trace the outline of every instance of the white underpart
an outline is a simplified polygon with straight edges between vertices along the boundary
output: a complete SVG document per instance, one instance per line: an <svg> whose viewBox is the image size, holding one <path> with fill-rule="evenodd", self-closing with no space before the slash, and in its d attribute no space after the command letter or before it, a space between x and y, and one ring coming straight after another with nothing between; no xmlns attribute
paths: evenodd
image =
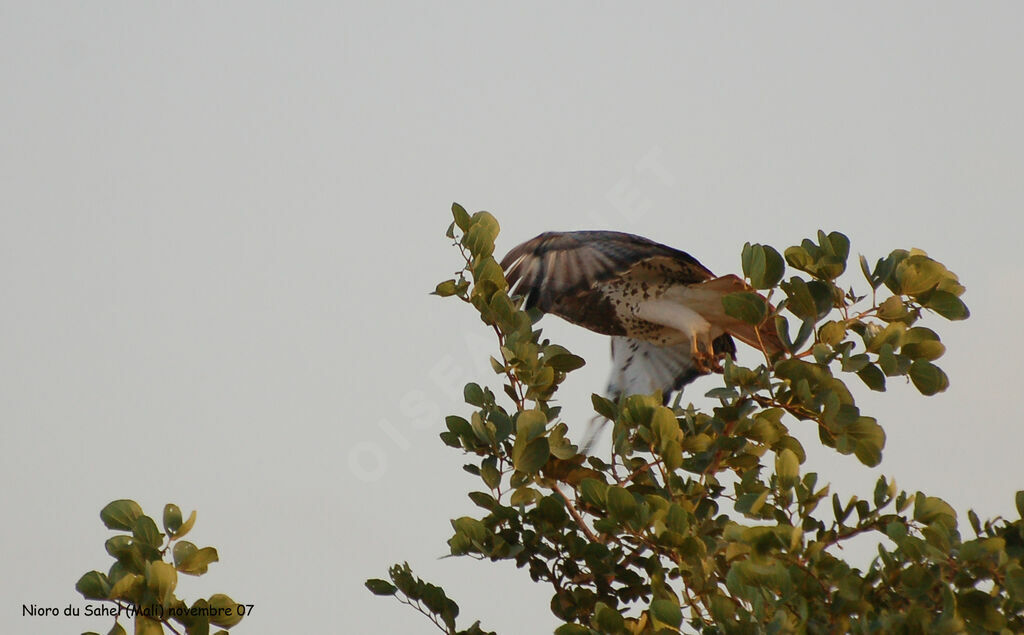
<svg viewBox="0 0 1024 635"><path fill-rule="evenodd" d="M635 312L638 317L647 321L674 329L682 334L680 341L697 343L698 350L707 352L711 351L711 324L698 313L685 305L668 299L654 299L641 302ZM674 344L680 342L664 342L664 344Z"/></svg>

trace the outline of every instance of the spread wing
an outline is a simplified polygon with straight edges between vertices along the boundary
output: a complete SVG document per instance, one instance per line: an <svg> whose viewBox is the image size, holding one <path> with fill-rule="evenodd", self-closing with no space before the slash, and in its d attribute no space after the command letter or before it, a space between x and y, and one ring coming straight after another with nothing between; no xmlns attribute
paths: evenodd
<svg viewBox="0 0 1024 635"><path fill-rule="evenodd" d="M662 284L692 284L712 279L714 275L689 254L631 234L608 231L547 232L513 248L501 262L510 286L509 293L525 296L527 308L536 307L547 313L553 313L591 330L610 335L625 335L626 331L607 298L599 290L599 284L628 274L642 264L647 265L642 275L651 276L651 282Z"/></svg>

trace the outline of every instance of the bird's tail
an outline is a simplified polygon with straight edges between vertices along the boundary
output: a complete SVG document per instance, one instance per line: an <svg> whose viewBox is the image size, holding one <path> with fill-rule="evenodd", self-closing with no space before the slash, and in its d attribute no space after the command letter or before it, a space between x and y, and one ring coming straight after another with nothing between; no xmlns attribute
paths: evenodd
<svg viewBox="0 0 1024 635"><path fill-rule="evenodd" d="M587 429L581 444L580 454L589 455L592 448L596 440L607 425L610 420L605 417L600 415L595 415L588 423Z"/></svg>

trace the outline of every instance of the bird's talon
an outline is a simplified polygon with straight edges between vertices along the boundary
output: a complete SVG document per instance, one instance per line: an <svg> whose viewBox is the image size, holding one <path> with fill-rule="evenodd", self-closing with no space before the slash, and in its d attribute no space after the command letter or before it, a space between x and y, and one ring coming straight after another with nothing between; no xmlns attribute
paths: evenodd
<svg viewBox="0 0 1024 635"><path fill-rule="evenodd" d="M699 352L693 355L693 361L695 369L702 374L709 374L715 372L722 372L722 368L718 358L718 356L709 354L704 352Z"/></svg>

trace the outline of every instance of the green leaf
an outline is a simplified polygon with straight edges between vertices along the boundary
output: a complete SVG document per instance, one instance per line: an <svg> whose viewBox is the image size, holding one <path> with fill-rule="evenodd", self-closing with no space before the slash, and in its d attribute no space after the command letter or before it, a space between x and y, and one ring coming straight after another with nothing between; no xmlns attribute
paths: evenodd
<svg viewBox="0 0 1024 635"><path fill-rule="evenodd" d="M385 596L393 595L397 592L397 588L387 581L380 579L367 579L364 584L373 594Z"/></svg>
<svg viewBox="0 0 1024 635"><path fill-rule="evenodd" d="M463 436L472 435L473 433L469 422L463 418L455 415L450 415L445 418L446 426L448 430L457 435Z"/></svg>
<svg viewBox="0 0 1024 635"><path fill-rule="evenodd" d="M935 341L926 341L928 342L906 343L901 348L901 353L915 359L922 359L926 361L933 361L941 357L945 351L945 347L941 342Z"/></svg>
<svg viewBox="0 0 1024 635"><path fill-rule="evenodd" d="M467 383L464 388L464 400L469 404L478 407L482 407L484 404L484 394L482 389L477 383Z"/></svg>
<svg viewBox="0 0 1024 635"><path fill-rule="evenodd" d="M841 358L841 369L846 372L857 372L870 364L870 357L865 353L850 355L845 353Z"/></svg>
<svg viewBox="0 0 1024 635"><path fill-rule="evenodd" d="M808 273L817 278L825 280L832 280L845 272L846 260L849 254L849 239L844 235L838 232L832 232L827 235L819 230L818 235L818 244L806 239L798 246L794 246L785 250L785 260L795 268Z"/></svg>
<svg viewBox="0 0 1024 635"><path fill-rule="evenodd" d="M778 452L785 448L795 453L801 463L806 460L806 452L800 443L795 437L789 436L784 436L771 446L772 451Z"/></svg>
<svg viewBox="0 0 1024 635"><path fill-rule="evenodd" d="M677 628L681 626L682 622L682 614L679 606L670 600L664 599L657 599L652 601L650 608L650 616L662 624Z"/></svg>
<svg viewBox="0 0 1024 635"><path fill-rule="evenodd" d="M795 315L803 321L815 321L829 312L832 306L831 288L828 284L815 280L809 282L793 276L789 281L781 283L780 286L787 295L787 308Z"/></svg>
<svg viewBox="0 0 1024 635"><path fill-rule="evenodd" d="M1015 495L1015 503L1019 516L1024 520L1024 491L1018 491Z"/></svg>
<svg viewBox="0 0 1024 635"><path fill-rule="evenodd" d="M76 590L80 593L87 599L103 600L108 598L111 590L111 585L106 575L97 571L90 571L82 576L75 585Z"/></svg>
<svg viewBox="0 0 1024 635"><path fill-rule="evenodd" d="M239 604L225 594L217 594L210 595L208 604L211 609L210 623L219 626L226 628L230 628L240 622L243 617L236 609Z"/></svg>
<svg viewBox="0 0 1024 635"><path fill-rule="evenodd" d="M879 348L877 360L877 365L886 376L894 376L906 374L909 370L909 366L901 366L899 358L895 355L893 346L890 344L884 344Z"/></svg>
<svg viewBox="0 0 1024 635"><path fill-rule="evenodd" d="M945 276L946 270L941 264L922 254L911 254L898 264L895 271L895 278L900 292L905 295L915 296L934 289Z"/></svg>
<svg viewBox="0 0 1024 635"><path fill-rule="evenodd" d="M872 390L882 392L886 391L886 384L885 375L875 364L868 364L857 372L858 377Z"/></svg>
<svg viewBox="0 0 1024 635"><path fill-rule="evenodd" d="M531 410L526 410L519 413L516 420L517 432L517 437L522 438L524 442L529 442L542 435L545 431L547 423L547 418L543 411L535 409Z"/></svg>
<svg viewBox="0 0 1024 635"><path fill-rule="evenodd" d="M960 558L966 562L971 563L988 558L1005 550L1006 542L1003 538L995 537L993 538L986 538L962 542L960 550Z"/></svg>
<svg viewBox="0 0 1024 635"><path fill-rule="evenodd" d="M1005 616L1000 613L996 603L997 599L980 590L973 589L960 592L957 597L957 606L960 613L969 625L973 626L975 631L979 629L989 632L998 632L1005 626L1006 620Z"/></svg>
<svg viewBox="0 0 1024 635"><path fill-rule="evenodd" d="M196 522L196 512L194 509L190 514L189 518L185 521L177 531L175 531L173 537L176 539L181 538L188 534Z"/></svg>
<svg viewBox="0 0 1024 635"><path fill-rule="evenodd" d="M918 492L915 499L914 515L914 520L929 525L938 522L950 528L956 528L956 513L948 503L937 497L927 496L920 492Z"/></svg>
<svg viewBox="0 0 1024 635"><path fill-rule="evenodd" d="M483 460L480 467L480 475L485 484L491 489L495 489L500 485L501 479L501 474L497 467L497 457L491 456Z"/></svg>
<svg viewBox="0 0 1024 635"><path fill-rule="evenodd" d="M659 447L663 449L668 442L678 440L681 435L679 424L674 414L669 408L663 407L655 408L652 416L651 427L659 443Z"/></svg>
<svg viewBox="0 0 1024 635"><path fill-rule="evenodd" d="M570 372L579 368L585 365L585 360L578 356L574 355L562 346L552 344L544 347L544 363L556 370L562 372Z"/></svg>
<svg viewBox="0 0 1024 635"><path fill-rule="evenodd" d="M741 583L748 586L763 587L778 589L786 587L789 583L789 576L786 568L780 562L771 560L763 562L747 559L736 563L732 567L736 574L736 579Z"/></svg>
<svg viewBox="0 0 1024 635"><path fill-rule="evenodd" d="M744 276L750 280L752 286L757 289L768 289L774 287L781 279L786 265L781 255L772 247L765 245L747 243L743 249L741 257Z"/></svg>
<svg viewBox="0 0 1024 635"><path fill-rule="evenodd" d="M933 361L942 356L945 351L945 346L940 342L937 334L930 329L923 327L915 327L906 331L903 338L903 344L901 352L911 358L922 358L928 361Z"/></svg>
<svg viewBox="0 0 1024 635"><path fill-rule="evenodd" d="M133 537L122 535L118 535L108 539L105 543L105 547L108 553L114 557L120 562L129 570L136 573L142 573L145 565L145 561L138 545Z"/></svg>
<svg viewBox="0 0 1024 635"><path fill-rule="evenodd" d="M507 288L507 282L501 269L499 264L491 257L487 257L482 259L471 267L474 280L479 287L484 281L489 281L494 283L494 291L496 292ZM488 292L488 301L493 301ZM505 308L511 308L511 301L509 301L509 307Z"/></svg>
<svg viewBox="0 0 1024 635"><path fill-rule="evenodd" d="M550 448L548 438L540 437L522 446L517 443L513 451L513 464L516 470L529 474L533 474L540 470L545 464L550 456Z"/></svg>
<svg viewBox="0 0 1024 635"><path fill-rule="evenodd" d="M878 287L874 286L875 282L871 274L871 271L869 267L868 262L865 256L861 255L859 257L859 262L862 273L867 282L871 285L873 289Z"/></svg>
<svg viewBox="0 0 1024 635"><path fill-rule="evenodd" d="M453 527L457 534L461 534L467 537L470 541L481 544L485 542L489 533L485 525L480 520L466 516L451 521Z"/></svg>
<svg viewBox="0 0 1024 635"><path fill-rule="evenodd" d="M765 255L763 250L759 248L761 245L753 245L748 242L745 243L741 253L741 264L744 277L748 279L755 277L763 277L765 270Z"/></svg>
<svg viewBox="0 0 1024 635"><path fill-rule="evenodd" d="M146 585L155 595L158 600L162 603L168 602L172 595L177 583L177 572L171 564L161 561L147 563L145 574L144 576Z"/></svg>
<svg viewBox="0 0 1024 635"><path fill-rule="evenodd" d="M973 509L968 509L967 514L969 522L972 528L976 535L980 535L982 531L981 524L980 520L976 513Z"/></svg>
<svg viewBox="0 0 1024 635"><path fill-rule="evenodd" d="M790 349L792 351L797 351L806 343L814 331L815 321L813 318L803 320Z"/></svg>
<svg viewBox="0 0 1024 635"><path fill-rule="evenodd" d="M841 360L841 368L848 373L856 373L866 366L870 365L870 358L863 352L851 355L848 350L845 350Z"/></svg>
<svg viewBox="0 0 1024 635"><path fill-rule="evenodd" d="M614 421L617 417L617 408L613 402L597 394L592 394L591 397L594 410L602 416L612 421Z"/></svg>
<svg viewBox="0 0 1024 635"><path fill-rule="evenodd" d="M827 367L802 360L790 358L779 362L776 366L776 374L779 378L789 380L795 383L802 379L806 379L810 385L817 385L832 379L829 371Z"/></svg>
<svg viewBox="0 0 1024 635"><path fill-rule="evenodd" d="M881 426L871 417L861 416L844 430L845 434L854 440L854 454L863 464L872 467L880 464L885 443L885 433Z"/></svg>
<svg viewBox="0 0 1024 635"><path fill-rule="evenodd" d="M603 602L597 602L594 612L594 617L592 625L601 633L615 634L627 632L624 619L620 613Z"/></svg>
<svg viewBox="0 0 1024 635"><path fill-rule="evenodd" d="M608 489L608 485L602 481L592 478L586 478L581 482L580 491L581 495L584 501L590 504L603 508L606 504L606 497ZM1024 516L1024 511L1021 515Z"/></svg>
<svg viewBox="0 0 1024 635"><path fill-rule="evenodd" d="M891 322L907 319L910 314L901 297L893 295L879 304L878 312L877 314L880 319Z"/></svg>
<svg viewBox="0 0 1024 635"><path fill-rule="evenodd" d="M158 549L162 546L163 536L159 531L155 522L149 516L143 515L136 519L133 529L133 535L137 541L145 545ZM157 559L159 555L148 559Z"/></svg>
<svg viewBox="0 0 1024 635"><path fill-rule="evenodd" d="M799 467L800 463L796 453L788 449L784 449L776 455L776 473L781 488L787 490L796 485L799 481Z"/></svg>
<svg viewBox="0 0 1024 635"><path fill-rule="evenodd" d="M883 329L870 337L866 344L866 351L874 353L879 352L884 345L888 345L894 349L898 348L902 342L904 334L907 329L903 323L899 322L894 322L889 324Z"/></svg>
<svg viewBox="0 0 1024 635"><path fill-rule="evenodd" d="M730 316L752 325L757 325L764 321L767 314L767 307L764 299L755 293L749 292L736 292L722 297L722 304L726 313Z"/></svg>
<svg viewBox="0 0 1024 635"><path fill-rule="evenodd" d="M926 327L917 326L907 329L903 337L903 343L909 343L936 342L940 341L939 335L931 329Z"/></svg>
<svg viewBox="0 0 1024 635"><path fill-rule="evenodd" d="M848 237L839 232L834 231L827 234L827 242L822 241L823 233L819 231L819 239L822 245L829 255L834 257L845 263L849 255L850 245L850 241Z"/></svg>
<svg viewBox="0 0 1024 635"><path fill-rule="evenodd" d="M489 212L481 211L475 213L470 219L469 226L461 241L463 246L467 248L475 258L490 256L494 249L494 241L500 230L497 220Z"/></svg>
<svg viewBox="0 0 1024 635"><path fill-rule="evenodd" d="M433 295L444 297L455 295L457 291L456 281L454 279L450 279L441 282L436 285Z"/></svg>
<svg viewBox="0 0 1024 635"><path fill-rule="evenodd" d="M680 468L683 463L682 447L680 442L672 439L671 441L663 442L660 451L666 467L669 471L674 471Z"/></svg>
<svg viewBox="0 0 1024 635"><path fill-rule="evenodd" d="M705 393L705 397L727 401L736 398L739 394L736 388L726 387L718 387L712 389Z"/></svg>
<svg viewBox="0 0 1024 635"><path fill-rule="evenodd" d="M819 330L819 340L823 343L832 346L839 344L844 338L846 334L846 321L839 320L826 322Z"/></svg>
<svg viewBox="0 0 1024 635"><path fill-rule="evenodd" d="M898 261L891 253L887 258L878 260L871 277L871 285L873 290L877 290L881 286L889 281L894 271Z"/></svg>
<svg viewBox="0 0 1024 635"><path fill-rule="evenodd" d="M464 207L457 203L453 202L451 209L455 223L462 231L466 231L470 224L470 217Z"/></svg>
<svg viewBox="0 0 1024 635"><path fill-rule="evenodd" d="M123 599L136 602L139 598L137 594L141 593L145 588L145 576L132 573L127 573L112 586L108 597L111 599Z"/></svg>
<svg viewBox="0 0 1024 635"><path fill-rule="evenodd" d="M496 499L490 494L483 492L473 491L475 492L469 492L467 495L474 503L480 507L489 511L495 510L499 505Z"/></svg>
<svg viewBox="0 0 1024 635"><path fill-rule="evenodd" d="M135 501L126 499L112 501L101 510L100 515L101 519L107 528L117 530L131 531L134 526L136 520L143 515L142 509Z"/></svg>
<svg viewBox="0 0 1024 635"><path fill-rule="evenodd" d="M164 635L164 631L160 622L154 619L149 618L142 615L135 616L134 635ZM189 635L192 635L190 630Z"/></svg>
<svg viewBox="0 0 1024 635"><path fill-rule="evenodd" d="M209 635L209 609L207 600L200 598L195 601L190 608L190 610L194 617L190 617L190 622L186 631L187 635Z"/></svg>
<svg viewBox="0 0 1024 635"><path fill-rule="evenodd" d="M114 625L112 627L108 632L107 635L127 635L126 631L120 624L120 623L115 621Z"/></svg>
<svg viewBox="0 0 1024 635"><path fill-rule="evenodd" d="M1008 573L1005 582L1005 586L1011 599L1018 603L1024 599L1024 569L1014 569Z"/></svg>
<svg viewBox="0 0 1024 635"><path fill-rule="evenodd" d="M766 502L770 490L766 489L758 492L748 492L740 495L737 499L735 507L737 512L753 516L757 516Z"/></svg>
<svg viewBox="0 0 1024 635"><path fill-rule="evenodd" d="M183 518L180 508L176 505L170 503L165 505L163 513L163 525L166 532L172 535L182 526Z"/></svg>
<svg viewBox="0 0 1024 635"><path fill-rule="evenodd" d="M902 521L891 521L886 526L885 532L887 536L897 544L899 545L908 534L907 526Z"/></svg>
<svg viewBox="0 0 1024 635"><path fill-rule="evenodd" d="M888 496L889 486L884 475L879 477L876 483L873 494L873 501L876 507L881 507Z"/></svg>
<svg viewBox="0 0 1024 635"><path fill-rule="evenodd" d="M191 575L201 575L206 573L209 564L219 561L219 558L216 549L212 547L205 547L195 551L183 559L180 563L176 562L176 567L179 572ZM175 546L174 553L177 554L178 542Z"/></svg>
<svg viewBox="0 0 1024 635"><path fill-rule="evenodd" d="M513 492L509 500L509 505L515 507L535 504L541 497L540 493L536 490L530 487L520 487Z"/></svg>
<svg viewBox="0 0 1024 635"><path fill-rule="evenodd" d="M791 246L784 251L785 259L790 266L802 271L808 271L814 265L814 259L807 250L800 246Z"/></svg>
<svg viewBox="0 0 1024 635"><path fill-rule="evenodd" d="M909 372L911 380L915 386L923 395L930 396L946 390L949 385L949 380L945 373L938 367L923 359L917 359L910 365Z"/></svg>
<svg viewBox="0 0 1024 635"><path fill-rule="evenodd" d="M610 486L607 490L606 497L608 510L611 515L616 518L623 521L627 521L635 518L637 511L637 506L636 501L631 493L623 487L615 486Z"/></svg>
<svg viewBox="0 0 1024 635"><path fill-rule="evenodd" d="M585 366L586 362L583 358L575 355L561 355L550 358L546 358L544 362L555 370L561 372L571 372Z"/></svg>
<svg viewBox="0 0 1024 635"><path fill-rule="evenodd" d="M950 320L962 320L968 318L970 315L969 309L963 301L955 295L949 292L940 290L936 290L929 296L927 301L924 306L934 311L944 317Z"/></svg>
<svg viewBox="0 0 1024 635"><path fill-rule="evenodd" d="M781 254L771 246L764 245L762 246L765 256L765 270L764 277L758 281L754 281L755 288L762 289L769 289L778 285L782 278L785 272L785 263Z"/></svg>

